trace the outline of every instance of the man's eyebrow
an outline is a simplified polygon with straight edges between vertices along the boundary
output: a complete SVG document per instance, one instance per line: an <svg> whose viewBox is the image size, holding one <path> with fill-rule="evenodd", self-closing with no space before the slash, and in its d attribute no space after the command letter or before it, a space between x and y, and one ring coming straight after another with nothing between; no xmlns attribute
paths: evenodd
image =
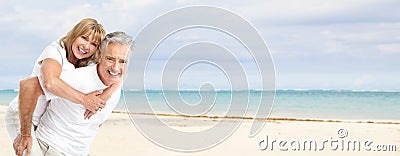
<svg viewBox="0 0 400 156"><path fill-rule="evenodd" d="M104 56L107 58L110 58L115 59L117 58L109 55ZM120 60L127 62L126 61L129 59L125 58L121 59L123 58L119 59Z"/></svg>

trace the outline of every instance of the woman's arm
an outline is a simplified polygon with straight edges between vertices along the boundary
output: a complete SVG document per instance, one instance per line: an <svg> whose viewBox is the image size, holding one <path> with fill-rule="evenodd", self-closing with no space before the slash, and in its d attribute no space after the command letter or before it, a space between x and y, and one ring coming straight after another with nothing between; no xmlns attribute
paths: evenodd
<svg viewBox="0 0 400 156"><path fill-rule="evenodd" d="M122 84L122 81L118 81L120 82L116 83L105 89L101 95L98 96L105 101L107 101L117 89L119 89ZM84 119L88 119L93 115L96 113L89 111L91 110L86 110L86 112L84 114Z"/></svg>
<svg viewBox="0 0 400 156"><path fill-rule="evenodd" d="M103 108L105 105L105 101L99 97L98 96L101 92L97 92L89 94L84 94L76 90L60 79L60 75L62 70L61 66L56 60L47 58L49 59L45 59L42 61L41 70L41 75L43 80L43 84L44 88L55 95L65 99L71 100L72 101L83 105L89 110L93 112L95 112L99 107Z"/></svg>
<svg viewBox="0 0 400 156"><path fill-rule="evenodd" d="M122 81L119 81L119 82L112 85L104 90L102 94L98 96L102 99L102 100L107 101L117 89L119 89L122 84Z"/></svg>

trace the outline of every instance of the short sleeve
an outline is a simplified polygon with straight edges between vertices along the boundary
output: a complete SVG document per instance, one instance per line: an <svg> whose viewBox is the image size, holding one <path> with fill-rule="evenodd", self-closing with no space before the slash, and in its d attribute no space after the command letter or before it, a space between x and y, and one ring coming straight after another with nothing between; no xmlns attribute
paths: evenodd
<svg viewBox="0 0 400 156"><path fill-rule="evenodd" d="M45 48L42 53L39 57L37 61L37 63L41 64L41 62L45 59L50 58L55 60L61 65L63 65L63 54L65 54L66 53L64 49L56 42L58 41L53 41L50 45Z"/></svg>

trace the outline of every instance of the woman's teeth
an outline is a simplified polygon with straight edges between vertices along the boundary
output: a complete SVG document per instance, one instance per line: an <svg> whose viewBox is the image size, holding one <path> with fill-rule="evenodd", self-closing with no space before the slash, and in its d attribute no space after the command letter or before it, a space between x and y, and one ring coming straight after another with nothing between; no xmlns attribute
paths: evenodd
<svg viewBox="0 0 400 156"><path fill-rule="evenodd" d="M86 52L80 48L78 48L81 53L86 54L88 52Z"/></svg>

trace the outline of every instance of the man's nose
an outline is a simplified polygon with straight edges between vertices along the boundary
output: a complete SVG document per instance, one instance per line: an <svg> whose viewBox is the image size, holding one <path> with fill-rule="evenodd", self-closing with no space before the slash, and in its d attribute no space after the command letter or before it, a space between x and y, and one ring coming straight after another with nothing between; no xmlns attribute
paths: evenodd
<svg viewBox="0 0 400 156"><path fill-rule="evenodd" d="M118 61L116 61L114 62L112 67L114 71L118 71L119 70L119 66L120 66Z"/></svg>

